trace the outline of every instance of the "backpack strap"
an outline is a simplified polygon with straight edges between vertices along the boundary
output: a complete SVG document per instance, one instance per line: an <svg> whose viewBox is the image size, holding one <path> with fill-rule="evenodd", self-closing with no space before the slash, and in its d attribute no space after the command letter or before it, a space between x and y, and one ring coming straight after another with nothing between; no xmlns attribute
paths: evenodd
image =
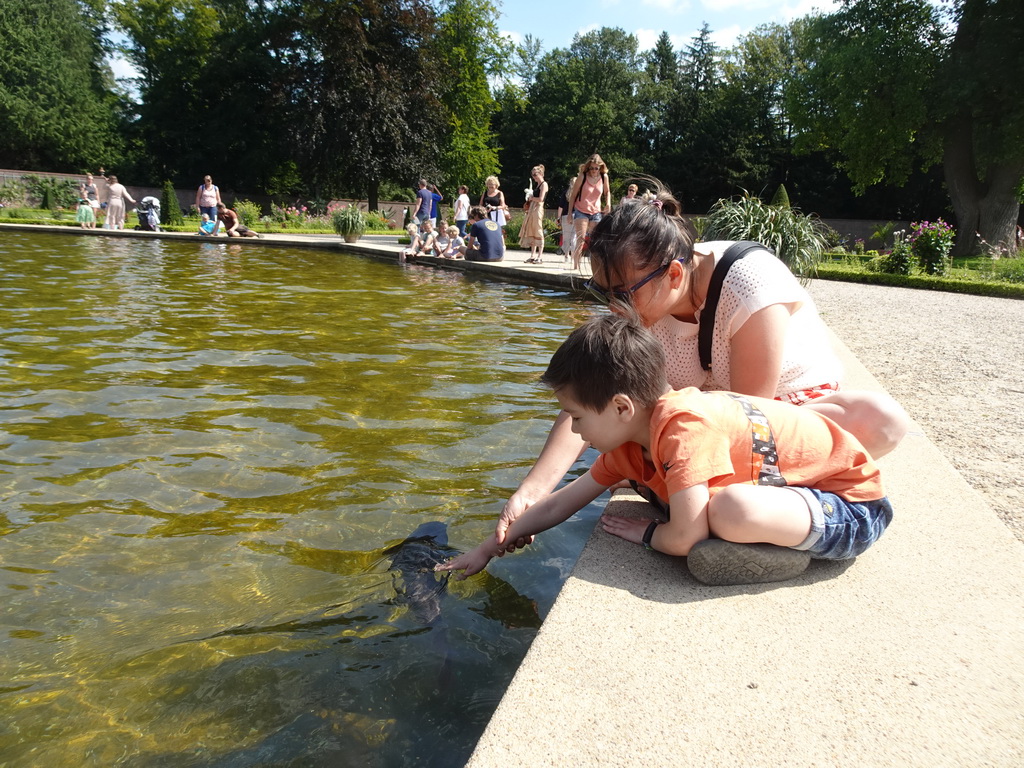
<svg viewBox="0 0 1024 768"><path fill-rule="evenodd" d="M711 278L704 307L701 312L701 318L698 331L698 347L700 360L703 370L710 371L712 364L712 339L717 307L725 277L733 263L744 257L749 251L761 249L771 251L765 246L759 243L751 241L738 241L729 246L716 265Z"/></svg>

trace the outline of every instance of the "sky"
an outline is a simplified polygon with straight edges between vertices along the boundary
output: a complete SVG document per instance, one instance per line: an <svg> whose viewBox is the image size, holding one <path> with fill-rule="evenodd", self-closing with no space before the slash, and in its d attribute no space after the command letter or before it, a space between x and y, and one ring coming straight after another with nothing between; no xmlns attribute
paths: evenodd
<svg viewBox="0 0 1024 768"><path fill-rule="evenodd" d="M560 0L501 0L499 29L518 43L527 33L541 41L544 53L559 48L569 48L576 33L584 33L603 27L618 27L637 36L640 51L652 49L662 31L668 32L675 50L682 50L700 30L705 21L710 27L712 41L721 48L732 47L738 38L765 23L784 24L817 10L827 14L837 9L838 3L831 0Z"/></svg>
<svg viewBox="0 0 1024 768"><path fill-rule="evenodd" d="M766 23L784 24L817 10L827 13L834 11L839 4L834 0L501 0L499 29L517 43L528 33L541 41L542 52L569 47L575 35L604 27L618 27L637 36L640 51L652 49L662 31L668 32L675 50L680 52L694 37L706 21L709 26L713 43L722 48L732 47L739 37ZM116 57L111 62L116 77L132 77L134 73L126 61Z"/></svg>

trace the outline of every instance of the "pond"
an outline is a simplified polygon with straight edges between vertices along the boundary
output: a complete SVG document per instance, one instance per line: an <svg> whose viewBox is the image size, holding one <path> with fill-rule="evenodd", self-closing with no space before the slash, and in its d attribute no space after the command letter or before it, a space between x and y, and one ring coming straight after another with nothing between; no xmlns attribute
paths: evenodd
<svg viewBox="0 0 1024 768"><path fill-rule="evenodd" d="M4 600L0 654L0 762L7 766L456 766L465 763L600 513L595 504L521 553L494 561L487 572L441 590L439 615L416 609L390 550L424 522L446 523L450 546L464 550L492 531L496 516L543 443L557 406L537 380L553 350L591 311L563 294L323 251L228 244L5 232L0 237L0 577Z"/></svg>

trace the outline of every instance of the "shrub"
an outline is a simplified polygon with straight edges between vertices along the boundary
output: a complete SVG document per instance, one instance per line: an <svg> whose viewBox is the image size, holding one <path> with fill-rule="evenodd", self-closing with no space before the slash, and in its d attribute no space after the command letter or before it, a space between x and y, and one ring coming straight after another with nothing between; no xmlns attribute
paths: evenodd
<svg viewBox="0 0 1024 768"><path fill-rule="evenodd" d="M358 237L365 233L366 229L366 218L362 211L354 204L345 208L339 209L333 212L332 217L332 224L335 232L343 237Z"/></svg>
<svg viewBox="0 0 1024 768"><path fill-rule="evenodd" d="M163 222L170 225L180 225L184 224L184 220L179 202L175 192L174 186L171 181L167 180L163 184L161 195L161 211Z"/></svg>
<svg viewBox="0 0 1024 768"><path fill-rule="evenodd" d="M940 218L934 222L917 222L912 224L912 233L910 237L910 244L921 268L926 274L941 276L946 275L951 265L949 257L954 241L954 231L950 225Z"/></svg>
<svg viewBox="0 0 1024 768"><path fill-rule="evenodd" d="M910 242L904 237L905 231L893 232L894 241L892 250L888 253L881 256L876 261L881 272L899 275L910 275L912 271L914 258Z"/></svg>
<svg viewBox="0 0 1024 768"><path fill-rule="evenodd" d="M254 228L256 224L260 222L262 210L259 204L248 200L235 202L233 209L238 215L243 225L249 228Z"/></svg>
<svg viewBox="0 0 1024 768"><path fill-rule="evenodd" d="M706 240L750 240L759 242L772 249L779 258L797 275L804 277L812 276L828 243L827 231L815 217L801 214L798 209L769 206L756 197L745 194L742 198L735 200L722 199L714 204L708 214L702 238Z"/></svg>

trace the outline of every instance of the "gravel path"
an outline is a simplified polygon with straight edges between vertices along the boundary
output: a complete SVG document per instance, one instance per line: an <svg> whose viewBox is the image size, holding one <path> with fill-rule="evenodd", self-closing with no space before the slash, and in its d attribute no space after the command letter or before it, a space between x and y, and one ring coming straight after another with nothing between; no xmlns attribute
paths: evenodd
<svg viewBox="0 0 1024 768"><path fill-rule="evenodd" d="M1024 301L818 280L809 289L825 321L910 415L971 485L980 492L1019 540L1024 541L1024 392Z"/></svg>

